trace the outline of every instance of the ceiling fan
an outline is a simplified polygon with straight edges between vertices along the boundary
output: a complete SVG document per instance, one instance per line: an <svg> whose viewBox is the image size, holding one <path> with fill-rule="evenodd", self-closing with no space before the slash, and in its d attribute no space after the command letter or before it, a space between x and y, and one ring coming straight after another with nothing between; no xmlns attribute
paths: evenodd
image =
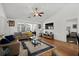
<svg viewBox="0 0 79 59"><path fill-rule="evenodd" d="M38 10L38 8L35 8L33 11L33 15L34 17L37 16L43 17L41 16L45 13L43 12Z"/></svg>

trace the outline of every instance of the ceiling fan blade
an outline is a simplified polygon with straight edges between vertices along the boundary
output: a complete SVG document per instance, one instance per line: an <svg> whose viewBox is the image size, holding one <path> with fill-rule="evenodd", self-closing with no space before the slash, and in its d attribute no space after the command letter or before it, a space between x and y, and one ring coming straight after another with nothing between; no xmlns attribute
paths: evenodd
<svg viewBox="0 0 79 59"><path fill-rule="evenodd" d="M40 12L40 14L44 14L44 12Z"/></svg>
<svg viewBox="0 0 79 59"><path fill-rule="evenodd" d="M43 12L41 12L37 9L39 8L35 8L33 11L33 17L38 16L42 17L41 16L45 13Z"/></svg>
<svg viewBox="0 0 79 59"><path fill-rule="evenodd" d="M37 14L41 17L43 16L41 14Z"/></svg>
<svg viewBox="0 0 79 59"><path fill-rule="evenodd" d="M34 18L36 15L33 15Z"/></svg>

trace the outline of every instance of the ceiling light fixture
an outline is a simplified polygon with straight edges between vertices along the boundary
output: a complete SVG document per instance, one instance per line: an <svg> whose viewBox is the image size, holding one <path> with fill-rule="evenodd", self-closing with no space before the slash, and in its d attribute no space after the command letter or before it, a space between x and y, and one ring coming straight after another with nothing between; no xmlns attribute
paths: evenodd
<svg viewBox="0 0 79 59"><path fill-rule="evenodd" d="M45 12L41 12L37 9L39 8L35 8L33 11L33 16L35 17L36 16L40 16L41 17L44 13Z"/></svg>

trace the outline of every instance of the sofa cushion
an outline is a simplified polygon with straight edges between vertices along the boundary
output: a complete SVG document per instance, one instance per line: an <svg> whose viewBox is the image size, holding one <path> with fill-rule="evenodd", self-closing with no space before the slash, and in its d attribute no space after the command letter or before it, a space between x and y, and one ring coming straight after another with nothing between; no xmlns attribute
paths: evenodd
<svg viewBox="0 0 79 59"><path fill-rule="evenodd" d="M25 34L30 37L32 36L32 32L26 32L22 34Z"/></svg>
<svg viewBox="0 0 79 59"><path fill-rule="evenodd" d="M10 41L12 41L16 38L12 35L8 35L10 36L6 36L4 37Z"/></svg>
<svg viewBox="0 0 79 59"><path fill-rule="evenodd" d="M0 42L0 44L6 44L10 42L8 39L2 39Z"/></svg>

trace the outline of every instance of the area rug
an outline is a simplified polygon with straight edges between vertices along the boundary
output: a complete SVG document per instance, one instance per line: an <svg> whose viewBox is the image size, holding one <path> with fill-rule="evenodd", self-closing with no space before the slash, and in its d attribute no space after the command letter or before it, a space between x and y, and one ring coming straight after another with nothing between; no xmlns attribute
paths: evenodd
<svg viewBox="0 0 79 59"><path fill-rule="evenodd" d="M31 41L23 41L21 42L23 47L23 48L28 50L28 55L30 56L34 56L39 54L52 48L54 48L54 47L50 45L45 42L39 41L40 45L39 43L38 45L34 47L34 46Z"/></svg>

